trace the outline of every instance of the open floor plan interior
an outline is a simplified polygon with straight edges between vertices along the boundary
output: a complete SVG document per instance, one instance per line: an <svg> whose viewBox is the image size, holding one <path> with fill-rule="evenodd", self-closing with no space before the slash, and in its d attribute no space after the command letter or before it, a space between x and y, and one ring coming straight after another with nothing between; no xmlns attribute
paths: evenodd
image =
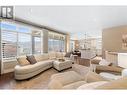
<svg viewBox="0 0 127 95"><path fill-rule="evenodd" d="M28 89L51 90L80 90L97 89L97 90L104 89L127 89L127 25L127 11L127 6L31 6L20 6L0 6L0 56L0 89L14 89L23 90Z"/></svg>

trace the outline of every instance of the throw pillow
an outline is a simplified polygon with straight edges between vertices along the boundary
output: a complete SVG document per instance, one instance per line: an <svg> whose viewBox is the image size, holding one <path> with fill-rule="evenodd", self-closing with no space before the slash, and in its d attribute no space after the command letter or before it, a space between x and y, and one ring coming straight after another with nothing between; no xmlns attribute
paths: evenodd
<svg viewBox="0 0 127 95"><path fill-rule="evenodd" d="M107 61L104 59L102 59L99 63L99 65L108 66L111 64L111 63Z"/></svg>
<svg viewBox="0 0 127 95"><path fill-rule="evenodd" d="M18 58L17 59L18 63L20 64L18 65L24 66L25 65L29 65L31 63L25 58L27 57L20 57Z"/></svg>
<svg viewBox="0 0 127 95"><path fill-rule="evenodd" d="M28 61L31 63L29 64L33 64L37 63L37 62L34 56L32 55L30 56L26 56Z"/></svg>

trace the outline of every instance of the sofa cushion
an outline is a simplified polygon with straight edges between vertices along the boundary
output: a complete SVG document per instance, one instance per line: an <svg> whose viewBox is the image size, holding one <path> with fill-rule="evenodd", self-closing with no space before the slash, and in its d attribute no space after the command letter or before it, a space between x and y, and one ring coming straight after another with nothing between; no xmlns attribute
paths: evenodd
<svg viewBox="0 0 127 95"><path fill-rule="evenodd" d="M116 66L109 66L97 65L96 68L96 72L100 73L101 72L112 72L121 73L123 69L123 68Z"/></svg>
<svg viewBox="0 0 127 95"><path fill-rule="evenodd" d="M99 63L99 65L108 66L111 64L111 63L107 61L104 59L102 59Z"/></svg>
<svg viewBox="0 0 127 95"><path fill-rule="evenodd" d="M73 71L70 71L62 73L52 75L51 78L51 80L48 86L49 89L62 89L62 87L63 87L70 84L80 81L84 81L84 79L77 73ZM72 84L71 86L73 86Z"/></svg>
<svg viewBox="0 0 127 95"><path fill-rule="evenodd" d="M103 81L107 81L108 80L102 77L98 74L94 72L89 71L86 76L86 80L89 84L91 82Z"/></svg>
<svg viewBox="0 0 127 95"><path fill-rule="evenodd" d="M43 54L42 56L42 60L40 61L48 60L49 59L49 55L47 54Z"/></svg>
<svg viewBox="0 0 127 95"><path fill-rule="evenodd" d="M78 86L78 90L87 89L93 89L106 83L108 83L108 81L101 81L97 82L87 83L83 85L82 84L79 88Z"/></svg>
<svg viewBox="0 0 127 95"><path fill-rule="evenodd" d="M17 60L19 64L19 65L24 66L25 65L29 65L31 63L25 58L27 57L18 57Z"/></svg>
<svg viewBox="0 0 127 95"><path fill-rule="evenodd" d="M75 82L70 84L63 87L61 88L64 89L76 89L80 86L84 84L86 84L86 82L84 81L77 81L79 82Z"/></svg>
<svg viewBox="0 0 127 95"><path fill-rule="evenodd" d="M43 61L42 60L42 55L34 55L35 58L37 62Z"/></svg>
<svg viewBox="0 0 127 95"><path fill-rule="evenodd" d="M26 59L31 63L29 64L33 64L37 63L37 62L34 56L32 55L28 56L26 56L27 58Z"/></svg>
<svg viewBox="0 0 127 95"><path fill-rule="evenodd" d="M20 74L26 74L31 73L37 70L45 68L47 66L52 67L52 60L47 60L45 61L37 62L36 64L23 66L16 66L15 69L15 73Z"/></svg>
<svg viewBox="0 0 127 95"><path fill-rule="evenodd" d="M82 76L85 77L86 75L89 71L89 67L84 66L82 65L74 64L72 67L72 69L78 73Z"/></svg>
<svg viewBox="0 0 127 95"><path fill-rule="evenodd" d="M49 55L49 59L56 59L56 52L50 52Z"/></svg>
<svg viewBox="0 0 127 95"><path fill-rule="evenodd" d="M64 86L71 83L83 80L85 80L81 77L83 76L81 76L77 73L74 71L70 71L62 73L52 75L51 78L52 79L56 79L58 81Z"/></svg>
<svg viewBox="0 0 127 95"><path fill-rule="evenodd" d="M45 61L43 60L48 60L49 59L49 55L47 54L43 54L41 55L34 55L36 60L38 61L36 62Z"/></svg>
<svg viewBox="0 0 127 95"><path fill-rule="evenodd" d="M54 89L52 90L57 89L61 89L63 86L60 81L55 80L57 79L52 79L48 85L48 89Z"/></svg>
<svg viewBox="0 0 127 95"><path fill-rule="evenodd" d="M92 82L101 81L108 81L102 77L98 74L94 72L90 71L90 69L88 67L76 64L75 63L72 67L73 70L81 75L84 79L85 80L88 82Z"/></svg>
<svg viewBox="0 0 127 95"><path fill-rule="evenodd" d="M59 58L63 58L65 54L62 52L56 52L56 57Z"/></svg>
<svg viewBox="0 0 127 95"><path fill-rule="evenodd" d="M43 64L43 66L47 66L49 63L49 65L53 64L53 60L47 60L43 61L37 62L37 64Z"/></svg>

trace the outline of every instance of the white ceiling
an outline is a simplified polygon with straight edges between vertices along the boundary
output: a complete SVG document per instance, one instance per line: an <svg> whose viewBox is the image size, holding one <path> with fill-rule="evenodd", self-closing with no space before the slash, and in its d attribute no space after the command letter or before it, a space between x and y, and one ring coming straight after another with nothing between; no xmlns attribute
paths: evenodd
<svg viewBox="0 0 127 95"><path fill-rule="evenodd" d="M41 25L45 25L59 30L71 33L72 40L73 39L78 39L83 38L85 33L90 36L95 37L100 37L101 35L102 29L105 28L114 26L123 25L127 24L127 6L15 6L15 11L14 9L15 15L16 17L33 22Z"/></svg>

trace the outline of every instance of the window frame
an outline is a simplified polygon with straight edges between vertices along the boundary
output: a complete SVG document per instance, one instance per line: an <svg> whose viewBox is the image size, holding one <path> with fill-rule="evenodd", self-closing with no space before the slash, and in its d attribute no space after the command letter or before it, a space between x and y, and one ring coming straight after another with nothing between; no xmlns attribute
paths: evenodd
<svg viewBox="0 0 127 95"><path fill-rule="evenodd" d="M56 52L65 52L65 39L66 41L65 37L66 38L64 34L56 33L50 31L48 37L48 43L49 43L49 40L52 40L52 44L50 43L52 45L52 49L54 49L50 51L49 47L51 46L48 44L48 51L49 52L56 51ZM56 44L59 44L58 48L59 46L59 50L57 51L55 50L55 42L57 39L58 43ZM63 47L64 47L64 49L60 49ZM64 44L63 45L63 43L64 43Z"/></svg>
<svg viewBox="0 0 127 95"><path fill-rule="evenodd" d="M5 31L9 32L16 33L16 38L17 36L18 35L16 31L11 31L6 29L2 29L1 27L1 55L2 59L7 60L11 60L17 57L17 46L16 49L16 56L14 57L4 58L3 55L2 51L3 53L2 46L2 41L3 43L2 37L2 33L3 31L7 32ZM16 47L17 45L17 38L16 40Z"/></svg>
<svg viewBox="0 0 127 95"><path fill-rule="evenodd" d="M40 35L41 41L40 39L41 43L41 48L40 46L41 50L41 53L40 54L44 53L43 52L43 45L42 47L43 43L43 39L42 41L43 37L43 33L42 29L36 27L36 28L25 24L13 22L5 21L1 21L0 24L1 32L0 30L1 34L2 34L3 31L13 32L16 33L16 46L17 44L16 51L16 56L14 57L4 58L2 52L3 52L2 49L2 35L1 35L0 39L1 43L1 55L0 53L1 58L3 61L12 60L20 56L23 56L19 54L19 48L18 50L19 44L19 38L18 40L19 34L29 34L31 37L31 41L30 39L31 45L31 54L35 54L32 52L32 44L34 43L32 43L32 30L40 31ZM12 31L13 30L6 29L1 27L1 23L13 25L16 27L16 30ZM23 32L20 31L19 33L18 29L19 27L22 28L28 28L29 30L30 31L31 31L31 32L26 32L27 33Z"/></svg>
<svg viewBox="0 0 127 95"><path fill-rule="evenodd" d="M26 34L30 36L30 43L31 41L30 45L31 43L30 54L32 54L32 39L31 34L27 33L18 32L17 41L18 39L17 44L17 54L18 52L17 56L23 56L25 55L21 55L19 51L19 34Z"/></svg>

